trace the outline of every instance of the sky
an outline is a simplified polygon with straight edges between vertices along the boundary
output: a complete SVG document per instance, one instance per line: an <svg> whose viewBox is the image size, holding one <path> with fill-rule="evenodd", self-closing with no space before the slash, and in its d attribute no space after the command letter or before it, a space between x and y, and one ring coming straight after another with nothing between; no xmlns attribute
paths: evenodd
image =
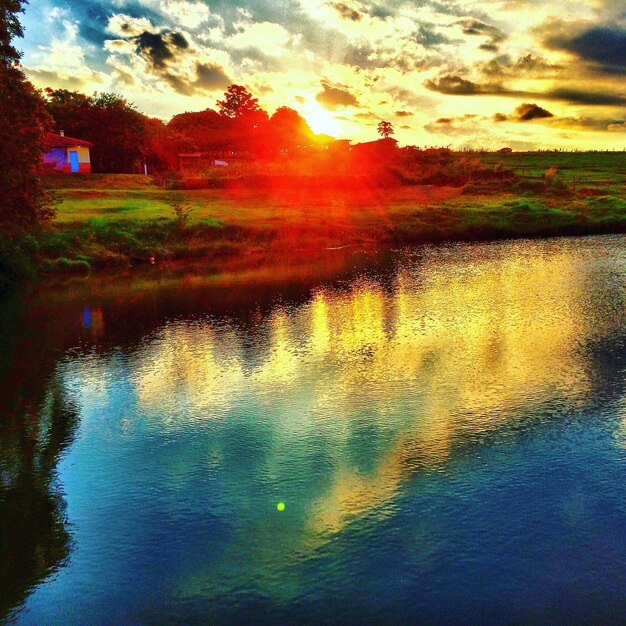
<svg viewBox="0 0 626 626"><path fill-rule="evenodd" d="M26 35L20 43L26 73L37 87L67 88L90 94L102 91L120 93L144 113L167 120L177 113L214 108L229 84L244 84L270 114L281 105L293 107L306 117L314 131L359 141L375 139L379 120L392 121L400 144L493 150L507 145L515 149L626 149L626 0L372 0L31 0L22 19Z"/></svg>

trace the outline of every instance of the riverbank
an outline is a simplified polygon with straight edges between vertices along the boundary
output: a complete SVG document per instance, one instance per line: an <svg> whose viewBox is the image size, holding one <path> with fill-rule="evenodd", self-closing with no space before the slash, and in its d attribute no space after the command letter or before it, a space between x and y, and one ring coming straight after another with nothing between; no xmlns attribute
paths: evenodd
<svg viewBox="0 0 626 626"><path fill-rule="evenodd" d="M323 185L324 179L311 177L286 184L278 178L251 185L244 180L221 188L173 191L157 186L149 177L128 175L69 177L52 177L46 182L57 201L57 218L52 224L13 243L5 255L4 271L40 273L83 273L189 259L213 259L275 253L282 250L305 251L364 245L401 245L430 242L483 240L509 238L616 233L626 232L625 175L616 156L597 155L595 168L588 155L577 165L574 155L560 156L563 174L546 176L538 173L548 160L545 155L490 156L494 164L511 165L516 171L515 182L470 183L462 187L372 184L365 176Z"/></svg>

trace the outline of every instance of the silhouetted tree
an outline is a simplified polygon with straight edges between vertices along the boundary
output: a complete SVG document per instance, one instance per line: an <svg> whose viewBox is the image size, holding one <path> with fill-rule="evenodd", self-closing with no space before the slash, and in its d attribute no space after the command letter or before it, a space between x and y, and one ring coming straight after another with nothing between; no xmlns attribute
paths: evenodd
<svg viewBox="0 0 626 626"><path fill-rule="evenodd" d="M245 87L238 85L230 85L224 95L224 99L217 102L220 115L228 121L229 135L229 148L236 150L241 149L247 150L252 149L258 149L259 143L263 144L263 133L261 129L268 123L268 114L258 105L258 101Z"/></svg>
<svg viewBox="0 0 626 626"><path fill-rule="evenodd" d="M377 131L380 136L385 139L389 138L391 135L396 134L391 123L387 121L381 121L377 127Z"/></svg>
<svg viewBox="0 0 626 626"><path fill-rule="evenodd" d="M242 85L230 85L224 95L224 99L217 102L220 114L226 117L234 119L241 119L246 118L251 119L262 118L265 113L258 105L258 99L253 97L251 93Z"/></svg>
<svg viewBox="0 0 626 626"><path fill-rule="evenodd" d="M174 116L167 126L170 131L193 142L197 149L203 152L219 151L228 149L233 140L233 119L223 116L211 109L197 112L188 112Z"/></svg>
<svg viewBox="0 0 626 626"><path fill-rule="evenodd" d="M148 117L138 112L124 97L111 93L102 93L91 96L62 89L56 90L46 89L46 107L53 119L56 132L64 130L67 135L90 141L95 145L92 151L92 169L97 172L131 172L135 162L145 157L150 145Z"/></svg>
<svg viewBox="0 0 626 626"><path fill-rule="evenodd" d="M2 194L0 205L0 226L5 237L19 229L31 227L41 221L52 217L54 213L47 205L47 197L38 176L41 170L44 134L49 122L40 94L27 80L19 65L20 54L12 43L12 38L24 36L17 14L23 11L24 0L0 0L0 164L0 187Z"/></svg>
<svg viewBox="0 0 626 626"><path fill-rule="evenodd" d="M307 122L296 110L284 106L277 109L270 119L267 126L268 142L274 149L291 149L296 146L301 145L307 145L312 141L313 133Z"/></svg>

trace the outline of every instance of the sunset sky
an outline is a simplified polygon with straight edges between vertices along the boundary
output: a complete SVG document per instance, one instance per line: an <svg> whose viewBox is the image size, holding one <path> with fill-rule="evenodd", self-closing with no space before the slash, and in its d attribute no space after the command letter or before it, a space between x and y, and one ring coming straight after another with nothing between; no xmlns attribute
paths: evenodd
<svg viewBox="0 0 626 626"><path fill-rule="evenodd" d="M245 84L270 114L281 104L297 108L309 121L314 131L360 140L375 139L378 120L391 120L401 144L496 148L507 145L517 149L554 148L626 149L626 0L421 0L410 2L395 0L218 0L214 1L164 0L31 0L22 19L26 35L20 43L26 73L37 87L61 87L84 92L113 91L123 95L143 112L166 120L176 113L213 108L229 83Z"/></svg>

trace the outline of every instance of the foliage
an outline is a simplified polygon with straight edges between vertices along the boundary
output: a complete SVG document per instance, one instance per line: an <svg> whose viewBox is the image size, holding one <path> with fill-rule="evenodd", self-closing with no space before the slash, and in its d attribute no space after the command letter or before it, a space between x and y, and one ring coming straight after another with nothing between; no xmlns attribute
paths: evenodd
<svg viewBox="0 0 626 626"><path fill-rule="evenodd" d="M194 208L191 203L187 200L183 194L179 193L173 196L169 203L174 213L177 227L181 230L185 228L189 220L191 214Z"/></svg>
<svg viewBox="0 0 626 626"><path fill-rule="evenodd" d="M268 132L267 141L268 147L272 147L281 150L291 150L297 146L308 145L312 140L314 135L307 122L296 110L284 106L278 108L269 120L267 127Z"/></svg>
<svg viewBox="0 0 626 626"><path fill-rule="evenodd" d="M18 0L0 0L0 164L0 187L3 197L0 206L0 223L4 236L11 236L20 229L30 228L54 216L54 211L47 206L48 198L41 185L39 177L42 159L44 133L49 123L40 95L28 81L18 64L19 54L11 43L11 38L23 34L16 14L22 11L22 2Z"/></svg>
<svg viewBox="0 0 626 626"><path fill-rule="evenodd" d="M395 132L392 123L387 121L380 121L377 127L377 132L382 138L386 139L390 137L395 134Z"/></svg>
<svg viewBox="0 0 626 626"><path fill-rule="evenodd" d="M257 123L268 116L258 105L258 99L253 97L251 93L243 86L233 84L229 86L224 95L224 99L217 102L220 114L225 117L235 119L244 119L249 120L253 123Z"/></svg>
<svg viewBox="0 0 626 626"><path fill-rule="evenodd" d="M4 66L19 62L21 55L12 44L12 39L23 37L23 30L18 17L18 13L24 13L23 5L27 3L26 0L0 0L0 62Z"/></svg>
<svg viewBox="0 0 626 626"><path fill-rule="evenodd" d="M133 105L119 95L110 93L102 93L89 96L64 89L53 90L48 88L46 92L46 107L53 120L56 132L64 130L67 135L92 142L94 146L91 156L93 172L132 172L137 164L152 153L150 149L150 129L154 132L158 125L136 110Z"/></svg>

